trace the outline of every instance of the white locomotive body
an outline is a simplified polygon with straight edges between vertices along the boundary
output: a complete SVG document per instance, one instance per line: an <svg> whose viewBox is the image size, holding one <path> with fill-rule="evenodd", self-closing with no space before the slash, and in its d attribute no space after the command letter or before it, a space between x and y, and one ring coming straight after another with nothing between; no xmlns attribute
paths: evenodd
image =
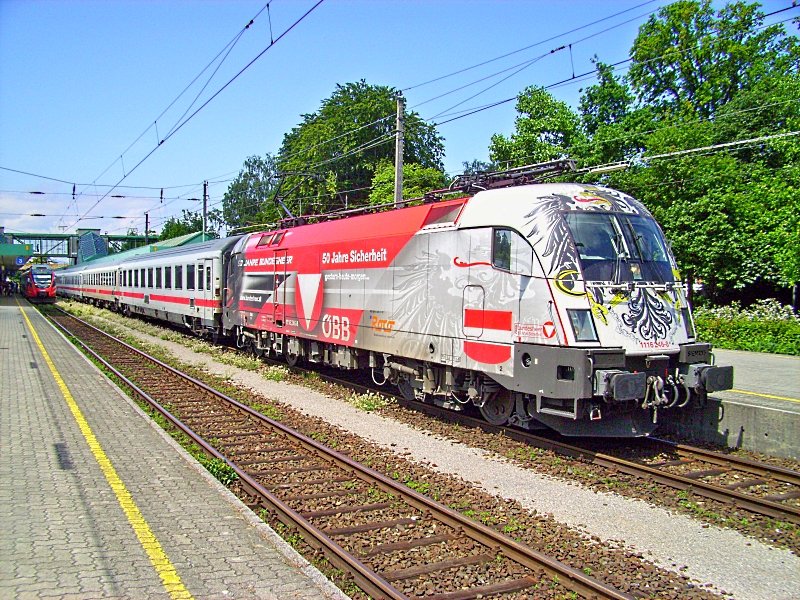
<svg viewBox="0 0 800 600"><path fill-rule="evenodd" d="M240 346L251 345L255 350L347 368L372 368L374 377L396 383L405 395L456 409L474 403L492 423L536 427L545 425L568 435L631 436L648 434L655 428L659 409L686 407L695 396L732 387L732 368L712 366L710 345L696 342L683 286L660 228L640 202L613 189L579 184L538 184L481 191L471 197L254 234L241 239L233 250L227 275L229 299L223 312L223 329L236 335Z"/></svg>

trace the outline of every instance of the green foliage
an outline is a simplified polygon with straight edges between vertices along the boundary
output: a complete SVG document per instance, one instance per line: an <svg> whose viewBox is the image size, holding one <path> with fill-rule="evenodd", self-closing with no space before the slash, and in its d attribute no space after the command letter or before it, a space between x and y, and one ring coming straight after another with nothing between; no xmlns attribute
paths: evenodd
<svg viewBox="0 0 800 600"><path fill-rule="evenodd" d="M172 216L164 224L160 236L161 240L170 239L192 233L201 232L203 229L203 221L202 212L193 212L183 209L181 217ZM222 224L222 213L218 210L213 209L207 212L206 225L206 234L212 238L219 238L219 229Z"/></svg>
<svg viewBox="0 0 800 600"><path fill-rule="evenodd" d="M543 88L531 86L518 95L516 107L518 115L514 132L509 139L499 134L493 135L490 147L491 161L511 167L557 159L566 156L573 145L581 144L583 137L578 116L563 102L557 100Z"/></svg>
<svg viewBox="0 0 800 600"><path fill-rule="evenodd" d="M763 15L756 4L737 2L728 4L715 14L709 0L680 0L662 8L642 26L631 50L632 64L628 77L640 100L657 105L687 108L703 117L710 117L722 106L731 100L739 90L749 88L768 72L785 71L797 60L797 39L782 36L782 26L775 25L762 29Z"/></svg>
<svg viewBox="0 0 800 600"><path fill-rule="evenodd" d="M800 125L800 81L797 70L800 54L797 38L785 35L782 24L762 28L763 17L756 4L732 3L715 13L707 1L681 0L662 8L642 26L631 51L633 63L626 81L615 77L608 67L598 60L598 83L585 89L580 103L581 121L587 136L585 144L569 147L569 153L587 166L630 160L632 169L585 179L622 189L643 201L662 225L685 279L701 279L711 301L725 302L745 288L759 282L787 288L800 282L800 194L799 145L795 136L714 152L674 155L688 149L709 147L798 129ZM643 162L638 157L668 156Z"/></svg>
<svg viewBox="0 0 800 600"><path fill-rule="evenodd" d="M394 139L397 89L385 86L374 86L362 81L338 86L334 93L322 103L318 112L303 115L301 123L285 135L278 159L279 170L287 174L280 192L286 194L285 201L295 214L310 214L363 205L369 196L369 189L378 166L387 161L393 162L395 148ZM414 111L405 114L404 162L417 164L421 167L442 170L443 142L433 126L422 120Z"/></svg>
<svg viewBox="0 0 800 600"><path fill-rule="evenodd" d="M274 223L285 216L271 199L277 183L277 170L275 157L267 153L263 158L258 156L251 156L246 159L243 168L230 185L223 197L223 209L222 214L229 230L260 224Z"/></svg>
<svg viewBox="0 0 800 600"><path fill-rule="evenodd" d="M197 458L200 463L217 479L224 485L228 486L239 478L238 476L232 467L219 458L210 458L203 454L200 454Z"/></svg>
<svg viewBox="0 0 800 600"><path fill-rule="evenodd" d="M381 394L374 392L367 392L359 394L354 392L345 400L350 404L361 410L368 412L371 412L387 406L391 404L391 400Z"/></svg>
<svg viewBox="0 0 800 600"><path fill-rule="evenodd" d="M429 191L445 188L446 183L444 174L439 168L427 167L414 163L404 163L403 168L403 199L419 198ZM394 202L394 193L395 173L394 164L385 161L378 165L372 181L372 189L369 196L369 205L380 205Z"/></svg>
<svg viewBox="0 0 800 600"><path fill-rule="evenodd" d="M782 306L774 300L759 301L748 309L742 309L738 303L733 303L729 306L712 308L698 308L693 312L698 338L711 343L716 347L730 349L800 355L800 320L790 307Z"/></svg>

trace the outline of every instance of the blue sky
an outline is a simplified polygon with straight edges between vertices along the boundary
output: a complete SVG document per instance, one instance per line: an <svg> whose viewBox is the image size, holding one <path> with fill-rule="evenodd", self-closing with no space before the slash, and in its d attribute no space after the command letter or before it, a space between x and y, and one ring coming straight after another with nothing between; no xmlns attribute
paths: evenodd
<svg viewBox="0 0 800 600"><path fill-rule="evenodd" d="M405 90L408 107L428 119L464 101L456 110L474 108L512 97L529 85L549 85L592 70L592 55L610 63L625 59L641 23L666 0L550 0L325 0L156 150L157 144L185 114L190 115L315 4L317 0L273 0L235 44L221 65L217 62L164 113L165 109L265 5L267 0L170 1L0 0L0 168L0 225L12 232L58 232L93 227L112 234L144 228L144 213L149 211L151 228L158 230L166 218L199 208L203 180L210 180L210 207L218 207L230 180L237 175L246 157L278 152L284 134L334 92L336 84L360 80ZM487 158L492 133L510 134L514 127L514 101L439 126L446 145L446 170L457 173L463 161ZM576 108L581 88L595 82L589 78L551 89L555 96ZM427 85L413 86L527 47L533 47ZM768 0L762 5L766 13L791 5L791 0ZM522 70L518 65L547 54ZM569 48L549 54L550 50L571 44ZM21 171L61 181L14 172Z"/></svg>

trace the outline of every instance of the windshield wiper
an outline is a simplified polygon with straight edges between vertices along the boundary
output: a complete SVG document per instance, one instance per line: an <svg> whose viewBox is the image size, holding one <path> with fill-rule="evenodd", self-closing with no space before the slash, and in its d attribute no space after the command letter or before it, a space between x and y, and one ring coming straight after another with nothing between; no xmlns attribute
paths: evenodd
<svg viewBox="0 0 800 600"><path fill-rule="evenodd" d="M628 256L624 248L622 233L617 233L612 237L612 242L616 256L613 278L613 282L617 285L621 283L621 267L623 260L627 260Z"/></svg>

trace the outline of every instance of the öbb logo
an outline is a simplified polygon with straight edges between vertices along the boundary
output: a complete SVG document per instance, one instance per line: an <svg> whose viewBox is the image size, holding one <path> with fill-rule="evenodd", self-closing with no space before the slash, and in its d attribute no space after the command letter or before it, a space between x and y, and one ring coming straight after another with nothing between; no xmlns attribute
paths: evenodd
<svg viewBox="0 0 800 600"><path fill-rule="evenodd" d="M350 340L350 321L348 317L335 315L325 314L322 319L322 332L325 337L331 339L340 340L346 342Z"/></svg>

